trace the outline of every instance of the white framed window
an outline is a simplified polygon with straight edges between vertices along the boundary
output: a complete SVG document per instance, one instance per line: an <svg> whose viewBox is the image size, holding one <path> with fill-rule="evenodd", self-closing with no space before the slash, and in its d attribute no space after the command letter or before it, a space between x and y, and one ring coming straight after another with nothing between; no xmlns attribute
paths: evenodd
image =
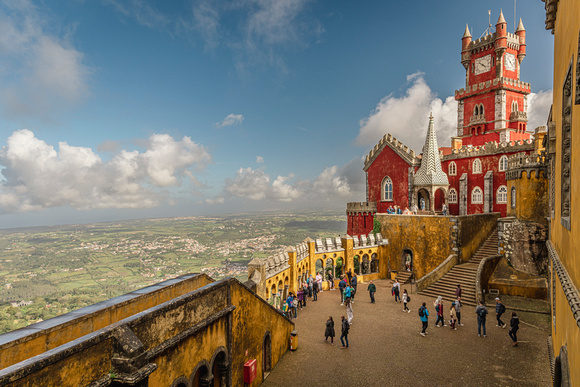
<svg viewBox="0 0 580 387"><path fill-rule="evenodd" d="M455 162L453 161L451 161L448 166L448 174L451 176L455 176L457 173L457 167Z"/></svg>
<svg viewBox="0 0 580 387"><path fill-rule="evenodd" d="M516 208L516 187L514 186L512 186L511 191L511 208L514 209Z"/></svg>
<svg viewBox="0 0 580 387"><path fill-rule="evenodd" d="M501 186L497 189L496 194L496 203L499 204L506 204L507 202L507 187L505 186Z"/></svg>
<svg viewBox="0 0 580 387"><path fill-rule="evenodd" d="M518 102L514 100L512 103L512 112L517 112L519 109Z"/></svg>
<svg viewBox="0 0 580 387"><path fill-rule="evenodd" d="M483 204L483 193L480 187L476 187L472 190L471 199L471 203L474 204Z"/></svg>
<svg viewBox="0 0 580 387"><path fill-rule="evenodd" d="M451 204L456 204L457 202L458 197L457 192L454 188L452 188L449 190L448 197L448 202Z"/></svg>
<svg viewBox="0 0 580 387"><path fill-rule="evenodd" d="M499 171L502 172L506 171L508 166L508 158L506 155L502 155L499 161Z"/></svg>
<svg viewBox="0 0 580 387"><path fill-rule="evenodd" d="M391 178L387 175L383 180L382 188L383 192L382 197L384 201L392 201L393 199L393 184Z"/></svg>
<svg viewBox="0 0 580 387"><path fill-rule="evenodd" d="M472 167L472 173L475 174L481 174L482 172L482 165L480 159L477 158L473 160Z"/></svg>

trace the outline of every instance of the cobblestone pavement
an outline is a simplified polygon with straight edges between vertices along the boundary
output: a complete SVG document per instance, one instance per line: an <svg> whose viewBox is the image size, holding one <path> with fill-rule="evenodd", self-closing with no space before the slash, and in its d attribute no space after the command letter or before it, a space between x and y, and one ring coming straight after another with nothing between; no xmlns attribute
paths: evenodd
<svg viewBox="0 0 580 387"><path fill-rule="evenodd" d="M503 329L496 327L495 307L488 304L487 338L478 338L475 307L465 306L461 309L463 326L454 331L448 327L436 328L434 324L436 320L433 299L411 293L410 313L404 313L402 304L396 303L390 293L390 280L377 280L376 304L371 305L366 283L358 285L358 292L353 305L354 317L349 335L350 349L340 349L340 316L346 314L345 307L340 305L338 290L320 293L317 302L308 301L307 308L298 311L298 317L295 321L298 334L298 349L293 352L288 351L266 379L262 386L415 386L419 385L474 386L550 386L551 382L547 345L548 332L521 323L518 333L519 347L512 347L507 328ZM421 325L417 311L422 302L426 302L430 314L428 334L425 338L420 335ZM335 322L336 337L334 345L324 342L325 322L331 315ZM508 310L501 319L508 324L512 312ZM446 320L450 305L447 301L444 306ZM409 284L401 288L411 290Z"/></svg>

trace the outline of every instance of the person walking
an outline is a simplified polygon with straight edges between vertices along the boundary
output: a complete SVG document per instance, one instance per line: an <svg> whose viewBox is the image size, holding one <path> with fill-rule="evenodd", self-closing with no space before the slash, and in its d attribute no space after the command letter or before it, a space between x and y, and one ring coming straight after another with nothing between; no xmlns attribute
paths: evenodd
<svg viewBox="0 0 580 387"><path fill-rule="evenodd" d="M458 297L455 302L455 307L457 319L457 325L459 326L463 326L463 324L461 322L461 311L460 313L461 308L461 304L460 297Z"/></svg>
<svg viewBox="0 0 580 387"><path fill-rule="evenodd" d="M477 314L478 328L478 337L481 337L481 329L483 326L483 337L486 338L486 316L488 313L487 308L483 305L483 301L479 301L478 305L476 308L475 313Z"/></svg>
<svg viewBox="0 0 580 387"><path fill-rule="evenodd" d="M501 303L500 297L496 297L495 299L496 305L495 309L497 322L497 326L502 328L506 328L507 325L501 320L501 317L506 310L505 306Z"/></svg>
<svg viewBox="0 0 580 387"><path fill-rule="evenodd" d="M371 303L375 304L375 300L374 295L376 291L376 286L371 279L370 282L367 288L367 290L369 293L371 301Z"/></svg>
<svg viewBox="0 0 580 387"><path fill-rule="evenodd" d="M294 312L294 318L296 318L297 317L295 307L294 309L293 303L294 299L292 293L289 293L288 298L287 296L286 302L288 307L289 317L292 318L293 313L291 312Z"/></svg>
<svg viewBox="0 0 580 387"><path fill-rule="evenodd" d="M393 290L395 298L395 302L401 302L400 293L400 284L396 278L395 281L393 284Z"/></svg>
<svg viewBox="0 0 580 387"><path fill-rule="evenodd" d="M519 328L519 319L516 313L517 312L512 312L512 316L510 322L510 329L508 333L513 342L512 346L516 347L518 346L517 337L517 332Z"/></svg>
<svg viewBox="0 0 580 387"><path fill-rule="evenodd" d="M450 328L453 330L457 330L456 325L456 319L455 315L456 311L455 306L455 302L452 302L450 309Z"/></svg>
<svg viewBox="0 0 580 387"><path fill-rule="evenodd" d="M341 280L339 282L338 286L340 291L341 305L345 304L344 303L344 292L346 285L346 281L341 276Z"/></svg>
<svg viewBox="0 0 580 387"><path fill-rule="evenodd" d="M343 316L341 316L342 323L341 330L341 334L340 338L342 345L341 349L344 349L349 347L348 339L348 335L350 327L350 325L343 314ZM346 347L345 344L345 340L346 342Z"/></svg>
<svg viewBox="0 0 580 387"><path fill-rule="evenodd" d="M325 342L327 342L327 340L330 336L331 340L331 344L333 345L333 338L335 337L334 322L332 316L329 316L328 320L326 321L325 338Z"/></svg>
<svg viewBox="0 0 580 387"><path fill-rule="evenodd" d="M306 283L303 283L303 307L306 307L307 300L308 288Z"/></svg>
<svg viewBox="0 0 580 387"><path fill-rule="evenodd" d="M352 325L353 315L352 300L351 298L347 298L345 302L347 314L347 319L349 324Z"/></svg>
<svg viewBox="0 0 580 387"><path fill-rule="evenodd" d="M308 279L308 297L313 297L313 289L314 279L312 275L310 275Z"/></svg>
<svg viewBox="0 0 580 387"><path fill-rule="evenodd" d="M408 294L406 289L404 289L402 297L402 301L404 305L404 307L403 311L409 313L410 313L410 309L407 307L407 303L410 302L410 297Z"/></svg>
<svg viewBox="0 0 580 387"><path fill-rule="evenodd" d="M444 316L444 308L443 301L441 296L439 296L436 302L436 306L435 307L437 315L437 319L435 325L437 327L439 327L439 322L441 322L441 327L447 326L445 325L443 314Z"/></svg>
<svg viewBox="0 0 580 387"><path fill-rule="evenodd" d="M348 281L349 286L351 283L352 275L352 271L350 268L347 273Z"/></svg>
<svg viewBox="0 0 580 387"><path fill-rule="evenodd" d="M352 295L352 289L348 283L347 283L344 290L344 301L346 304L346 300L350 300Z"/></svg>
<svg viewBox="0 0 580 387"><path fill-rule="evenodd" d="M425 302L423 302L421 307L420 307L418 312L419 314L420 319L422 323L422 330L420 333L421 336L425 337L427 333L428 323L428 319L429 313Z"/></svg>
<svg viewBox="0 0 580 387"><path fill-rule="evenodd" d="M355 295L357 290L357 286L358 282L357 277L356 275L352 277L351 282L351 302L354 302Z"/></svg>
<svg viewBox="0 0 580 387"><path fill-rule="evenodd" d="M302 287L299 287L297 294L298 301L298 305L301 311L303 309L304 291Z"/></svg>
<svg viewBox="0 0 580 387"><path fill-rule="evenodd" d="M462 291L461 286L462 285L458 284L456 289L455 294L456 299L460 297L461 297Z"/></svg>

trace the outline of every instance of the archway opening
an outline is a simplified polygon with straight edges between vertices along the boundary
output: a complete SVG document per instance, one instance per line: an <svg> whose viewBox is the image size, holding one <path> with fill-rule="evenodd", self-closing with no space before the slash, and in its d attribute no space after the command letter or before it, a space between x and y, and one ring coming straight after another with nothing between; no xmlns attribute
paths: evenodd
<svg viewBox="0 0 580 387"><path fill-rule="evenodd" d="M443 205L445 202L445 193L443 189L440 188L436 190L435 195L435 201L434 203L435 207L435 211L442 211Z"/></svg>
<svg viewBox="0 0 580 387"><path fill-rule="evenodd" d="M413 271L413 264L414 266L413 257L414 259L412 250L408 249L403 249L401 257L401 264L402 270L411 271Z"/></svg>
<svg viewBox="0 0 580 387"><path fill-rule="evenodd" d="M355 274L360 275L361 273L360 257L357 255L355 255L353 259L354 263L354 270Z"/></svg>
<svg viewBox="0 0 580 387"><path fill-rule="evenodd" d="M201 365L197 370L194 375L192 379L192 387L204 387L211 386L213 382L211 374L210 374L207 366L205 365Z"/></svg>
<svg viewBox="0 0 580 387"><path fill-rule="evenodd" d="M364 254L362 260L362 273L365 274L370 274L371 272L370 263L368 254Z"/></svg>
<svg viewBox="0 0 580 387"><path fill-rule="evenodd" d="M225 352L220 351L215 358L213 364L212 368L213 382L213 386L216 387L227 386L227 379L228 369L227 358Z"/></svg>
<svg viewBox="0 0 580 387"><path fill-rule="evenodd" d="M371 273L378 273L379 271L379 261L378 257L376 253L373 253L371 256Z"/></svg>
<svg viewBox="0 0 580 387"><path fill-rule="evenodd" d="M263 367L263 372L264 374L271 371L272 367L271 363L272 361L272 349L271 338L269 333L267 333L264 338L263 343L262 351L263 353L263 359L262 363ZM264 377L266 376L265 374Z"/></svg>
<svg viewBox="0 0 580 387"><path fill-rule="evenodd" d="M335 270L335 274L336 278L340 278L343 274L343 261L342 257L338 257L336 260Z"/></svg>
<svg viewBox="0 0 580 387"><path fill-rule="evenodd" d="M424 189L420 189L417 194L417 204L418 208L422 211L429 211L430 209L430 199L429 193L428 191Z"/></svg>

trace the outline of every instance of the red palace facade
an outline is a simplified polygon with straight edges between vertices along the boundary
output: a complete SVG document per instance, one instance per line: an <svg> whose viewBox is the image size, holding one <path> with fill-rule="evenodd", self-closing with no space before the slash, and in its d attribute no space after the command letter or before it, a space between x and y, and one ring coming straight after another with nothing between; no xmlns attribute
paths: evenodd
<svg viewBox="0 0 580 387"><path fill-rule="evenodd" d="M451 138L451 148L438 148L436 140L429 143L430 134L433 130L431 121L424 150L427 154L418 155L391 135L387 133L366 157L364 167L367 189L366 202L347 203L347 234L352 235L367 234L373 230L374 213L386 213L390 206L397 206L402 209L425 206L423 213L438 213L446 205L450 215L462 215L492 212L497 212L506 217L508 196L505 173L509 156L517 153L530 154L537 148L527 128L527 96L531 92L530 84L520 81L520 65L526 54L525 31L521 19L515 33L507 33L507 24L501 12L494 32L473 41L467 25L462 40L461 62L466 71L466 87L455 92L455 98L458 102L457 136ZM440 176L437 181L426 181L426 176L441 175L441 170L447 175L446 179Z"/></svg>

